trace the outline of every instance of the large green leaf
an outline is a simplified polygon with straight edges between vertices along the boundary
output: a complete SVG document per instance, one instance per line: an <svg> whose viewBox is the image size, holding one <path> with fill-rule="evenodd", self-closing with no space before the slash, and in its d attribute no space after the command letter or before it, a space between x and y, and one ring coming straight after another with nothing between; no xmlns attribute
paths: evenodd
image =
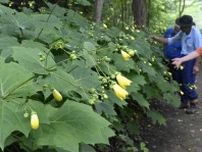
<svg viewBox="0 0 202 152"><path fill-rule="evenodd" d="M75 3L82 4L80 5L86 6L90 6L92 4L87 0L75 0Z"/></svg>
<svg viewBox="0 0 202 152"><path fill-rule="evenodd" d="M43 114L48 115L50 120L50 124L43 124L42 122L40 129L31 134L36 140L35 141L38 146L48 145L57 147L66 150L74 152L79 152L79 143L93 144L98 143L108 143L108 138L114 135L113 131L108 127L110 123L93 111L91 107L80 103L74 102L67 100L61 107L57 109L50 106L49 105L45 106L38 104L36 106L36 102L29 102L29 105L37 111L37 109L43 109Z"/></svg>
<svg viewBox="0 0 202 152"><path fill-rule="evenodd" d="M85 60L85 64L87 68L91 68L97 64L95 57L92 55L92 52L88 52L87 50L83 50L83 52L82 56Z"/></svg>
<svg viewBox="0 0 202 152"><path fill-rule="evenodd" d="M23 115L23 109L20 103L22 99L13 99L13 101L7 101L0 99L0 147L3 151L5 145L5 141L8 136L13 132L15 131L19 131L25 135L27 137L30 130L29 121L26 120Z"/></svg>
<svg viewBox="0 0 202 152"><path fill-rule="evenodd" d="M144 77L145 76L130 73L130 79L132 82L131 86L128 87L130 88L126 89L130 92L136 92L140 90L141 86L145 85L146 83L146 81Z"/></svg>
<svg viewBox="0 0 202 152"><path fill-rule="evenodd" d="M43 33L45 29L45 32L48 32L48 30L50 34L51 31L49 31L55 29L53 28L58 28L58 29L62 27L62 21L61 23L60 19L53 15L49 16L49 14L33 14L29 17L32 19L33 23L32 23L35 27L35 29L37 33L41 31L42 27L43 29Z"/></svg>
<svg viewBox="0 0 202 152"><path fill-rule="evenodd" d="M78 67L76 68L71 72L75 78L79 80L80 84L84 87L90 89L88 88L97 87L101 85L98 79L98 77L97 73L93 71L88 68L85 67L85 65L78 65Z"/></svg>
<svg viewBox="0 0 202 152"><path fill-rule="evenodd" d="M55 66L55 61L54 63L53 57L52 57L50 52L46 52L46 53L42 50L34 48L18 47L13 47L13 55L14 59L18 61L20 65L22 65L28 70L31 72L41 74L47 74L47 70L51 70L52 69L50 68ZM41 59L43 55L44 59L42 62ZM47 56L47 60L46 58ZM46 55L47 54L49 55Z"/></svg>
<svg viewBox="0 0 202 152"><path fill-rule="evenodd" d="M174 95L170 93L164 93L163 96L164 100L168 101L166 102L168 103L175 107L179 107L181 102L180 99L181 98L177 95L178 94Z"/></svg>
<svg viewBox="0 0 202 152"><path fill-rule="evenodd" d="M57 89L58 90L62 91L62 93L68 95L69 93L69 91L75 91L77 90L79 94L79 89L81 93L82 92L81 90L82 86L81 88L79 81L74 79L75 78L71 75L60 69L56 69L58 70L52 73L47 77L46 76L45 83L50 85L52 87Z"/></svg>
<svg viewBox="0 0 202 152"><path fill-rule="evenodd" d="M8 16L8 13L10 15L11 14L17 11L15 11L15 10L10 8L3 5L0 5L0 15L3 15L4 14ZM1 0L2 2L7 0Z"/></svg>
<svg viewBox="0 0 202 152"><path fill-rule="evenodd" d="M133 99L137 101L138 104L142 107L148 108L149 110L149 105L150 105L148 101L147 101L143 95L137 92L138 93L132 93L131 95Z"/></svg>
<svg viewBox="0 0 202 152"><path fill-rule="evenodd" d="M80 147L80 152L96 152L94 148L93 147L86 144L81 144Z"/></svg>
<svg viewBox="0 0 202 152"><path fill-rule="evenodd" d="M66 22L70 24L71 26L76 27L80 27L80 26L85 28L89 26L89 21L87 20L82 16L78 13L72 10L68 10L68 12L66 18L67 18Z"/></svg>
<svg viewBox="0 0 202 152"><path fill-rule="evenodd" d="M24 111L24 107L23 105L26 99L27 98L22 98L28 96L34 93L35 89L33 88L32 81L33 75L17 64L15 63L9 63L7 64L1 61L0 64L0 117L0 148L3 149L5 145L5 141L10 134L14 131L19 131L28 136L30 129L28 122L23 116Z"/></svg>
<svg viewBox="0 0 202 152"><path fill-rule="evenodd" d="M0 3L8 3L10 1L8 0L0 0Z"/></svg>
<svg viewBox="0 0 202 152"><path fill-rule="evenodd" d="M157 72L153 67L148 65L146 61L140 61L137 63L140 68L143 72L148 74L149 76L150 78L151 76L156 78Z"/></svg>
<svg viewBox="0 0 202 152"><path fill-rule="evenodd" d="M39 38L38 37L42 40L48 42L46 43L51 43L51 42L59 37L57 33L59 32L58 29L60 29L62 27L62 23L59 18L55 16L52 13L51 17L49 14L33 14L29 17L32 19L31 21L34 27L34 30L35 38Z"/></svg>
<svg viewBox="0 0 202 152"><path fill-rule="evenodd" d="M88 51L95 51L96 49L95 45L91 42L87 42L89 41L83 43L83 45L84 49Z"/></svg>
<svg viewBox="0 0 202 152"><path fill-rule="evenodd" d="M154 124L158 122L160 124L161 124L165 125L166 121L167 120L163 117L162 113L161 115L158 111L154 111L152 110L147 112L147 116L151 118L153 123L154 123Z"/></svg>
<svg viewBox="0 0 202 152"><path fill-rule="evenodd" d="M107 115L116 115L116 113L114 109L113 103L110 104L110 102L99 102L95 104L95 106L96 112L100 114L105 113Z"/></svg>
<svg viewBox="0 0 202 152"><path fill-rule="evenodd" d="M119 71L123 71L130 72L130 70L134 68L134 63L132 59L131 59L127 61L124 60L120 54L114 53L113 57L112 58L114 62L114 64L117 68Z"/></svg>
<svg viewBox="0 0 202 152"><path fill-rule="evenodd" d="M153 85L151 86L152 85L148 83L148 84L144 86L142 92L143 90L143 94L144 92L148 98L148 99L157 98L161 98L162 96L162 95L158 93L160 92L158 88L157 90L157 87Z"/></svg>
<svg viewBox="0 0 202 152"><path fill-rule="evenodd" d="M33 75L17 64L13 63L5 64L6 63L1 63L0 66L0 98L5 98L9 96L19 96L19 97L28 95L29 94L34 91L32 85L32 79Z"/></svg>
<svg viewBox="0 0 202 152"><path fill-rule="evenodd" d="M22 40L22 45L23 47L32 48L36 48L34 49L39 48L37 49L46 51L49 49L45 48L45 45L41 43L33 41L34 40L24 40L23 42Z"/></svg>
<svg viewBox="0 0 202 152"><path fill-rule="evenodd" d="M14 37L6 36L4 35L0 35L0 49L4 49L11 46L15 46L19 45L19 44L16 38Z"/></svg>

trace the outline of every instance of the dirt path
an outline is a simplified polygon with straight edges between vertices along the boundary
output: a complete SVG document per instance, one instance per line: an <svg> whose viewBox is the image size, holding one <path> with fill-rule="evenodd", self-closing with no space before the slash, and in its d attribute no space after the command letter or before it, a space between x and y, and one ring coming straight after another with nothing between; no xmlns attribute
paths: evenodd
<svg viewBox="0 0 202 152"><path fill-rule="evenodd" d="M202 73L201 71L198 77L198 83L199 103L200 107L197 113L192 115L188 115L182 110L176 109L164 104L162 106L163 111L164 109L164 114L167 118L167 124L166 126L148 125L146 130L144 130L144 135L145 133L144 139L147 143L148 147L150 150L150 152L202 152Z"/></svg>

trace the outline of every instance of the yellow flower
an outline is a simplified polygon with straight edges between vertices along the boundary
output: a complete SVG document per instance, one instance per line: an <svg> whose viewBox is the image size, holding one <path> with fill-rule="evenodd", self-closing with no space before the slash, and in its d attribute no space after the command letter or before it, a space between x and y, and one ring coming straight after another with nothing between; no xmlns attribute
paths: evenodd
<svg viewBox="0 0 202 152"><path fill-rule="evenodd" d="M31 117L31 121L30 122L32 130L33 129L38 129L39 127L39 120L38 116L36 112L32 112Z"/></svg>
<svg viewBox="0 0 202 152"><path fill-rule="evenodd" d="M55 100L59 102L62 101L63 98L59 91L58 92L55 88L53 91L53 96Z"/></svg>
<svg viewBox="0 0 202 152"><path fill-rule="evenodd" d="M128 96L128 92L117 84L116 82L112 87L117 97L121 100L127 99L125 98Z"/></svg>
<svg viewBox="0 0 202 152"><path fill-rule="evenodd" d="M132 81L127 78L123 76L119 73L119 74L116 75L116 79L118 83L121 87L125 89L126 87L131 85Z"/></svg>
<svg viewBox="0 0 202 152"><path fill-rule="evenodd" d="M130 59L131 57L127 52L123 51L121 51L122 56L125 61L126 59L126 61Z"/></svg>

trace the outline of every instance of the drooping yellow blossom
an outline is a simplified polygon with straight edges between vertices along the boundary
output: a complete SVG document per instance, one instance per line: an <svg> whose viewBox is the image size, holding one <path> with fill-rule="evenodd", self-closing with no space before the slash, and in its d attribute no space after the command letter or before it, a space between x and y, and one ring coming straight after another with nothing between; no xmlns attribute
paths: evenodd
<svg viewBox="0 0 202 152"><path fill-rule="evenodd" d="M30 125L31 123L31 128L34 129L38 129L39 127L39 120L38 116L36 112L32 112L31 116Z"/></svg>
<svg viewBox="0 0 202 152"><path fill-rule="evenodd" d="M121 51L122 56L125 61L126 59L126 61L130 59L131 57L127 52L123 51Z"/></svg>
<svg viewBox="0 0 202 152"><path fill-rule="evenodd" d="M59 102L62 101L63 98L59 91L58 92L55 88L53 91L53 96L55 100Z"/></svg>
<svg viewBox="0 0 202 152"><path fill-rule="evenodd" d="M117 84L116 82L112 87L117 97L121 100L125 100L128 95L128 92Z"/></svg>
<svg viewBox="0 0 202 152"><path fill-rule="evenodd" d="M116 79L118 83L121 87L125 89L126 87L131 85L132 81L125 77L120 74L122 73L118 73L116 76Z"/></svg>

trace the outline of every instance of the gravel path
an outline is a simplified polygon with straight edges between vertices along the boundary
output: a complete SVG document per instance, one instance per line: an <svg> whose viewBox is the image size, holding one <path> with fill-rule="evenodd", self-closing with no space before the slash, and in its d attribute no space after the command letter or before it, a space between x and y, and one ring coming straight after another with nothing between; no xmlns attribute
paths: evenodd
<svg viewBox="0 0 202 152"><path fill-rule="evenodd" d="M168 120L167 121L167 125L165 126L161 126L148 124L148 125L144 131L144 139L146 142L150 151L151 152L202 152L202 68L198 77L198 82L199 104L200 108L196 114L190 115L185 114L184 110L180 110L163 104L162 106L163 112L165 116Z"/></svg>

